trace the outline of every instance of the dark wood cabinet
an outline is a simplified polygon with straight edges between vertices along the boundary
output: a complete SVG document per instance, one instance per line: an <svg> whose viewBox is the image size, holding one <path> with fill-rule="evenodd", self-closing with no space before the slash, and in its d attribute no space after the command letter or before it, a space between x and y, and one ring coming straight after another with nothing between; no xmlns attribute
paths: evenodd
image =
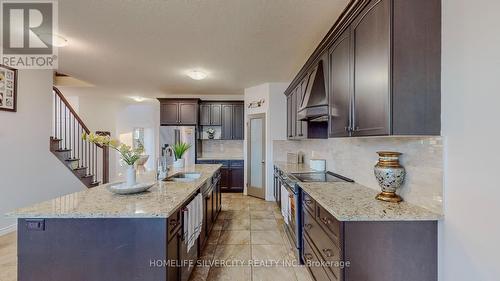
<svg viewBox="0 0 500 281"><path fill-rule="evenodd" d="M390 59L391 52L390 37L390 0L377 0L371 2L358 16L351 26L351 35L354 64L354 88L355 90L352 119L352 136L379 135L386 135L390 134Z"/></svg>
<svg viewBox="0 0 500 281"><path fill-rule="evenodd" d="M160 106L161 110L160 111L160 120L162 125L177 125L178 123L179 110L178 103L177 103L171 102L173 103L162 103Z"/></svg>
<svg viewBox="0 0 500 281"><path fill-rule="evenodd" d="M233 121L232 119L233 127L233 132L232 139L235 140L243 140L244 138L244 105L242 104L237 104L233 105Z"/></svg>
<svg viewBox="0 0 500 281"><path fill-rule="evenodd" d="M289 95L288 97L287 95L287 118L286 116L287 122L287 137L288 139L292 139L294 137L294 133L292 129L292 115L294 111L292 109L292 99L293 95Z"/></svg>
<svg viewBox="0 0 500 281"><path fill-rule="evenodd" d="M237 103L235 104L222 104L221 109L222 112L221 117L222 118L221 123L221 139L230 140L244 140L244 107L242 103Z"/></svg>
<svg viewBox="0 0 500 281"><path fill-rule="evenodd" d="M367 280L376 281L413 281L422 280L437 281L437 221L339 221L310 196L302 191L302 229L303 247L301 255L304 261L309 264L308 269L316 280L347 281Z"/></svg>
<svg viewBox="0 0 500 281"><path fill-rule="evenodd" d="M159 98L160 104L160 121L161 125L196 125L198 122L198 107L199 99L171 99Z"/></svg>
<svg viewBox="0 0 500 281"><path fill-rule="evenodd" d="M307 121L303 121L299 120L297 114L301 107L303 103L306 90L308 83L309 74L307 74L287 98L287 133L288 139L296 140L301 139L307 138L307 130L308 126Z"/></svg>
<svg viewBox="0 0 500 281"><path fill-rule="evenodd" d="M441 95L440 91L441 55L441 0L361 0L350 2L343 16L335 24L284 93L287 97L287 130L289 139L297 139L297 133L300 129L299 121L295 119L295 104L300 102L297 95L298 90L304 78L322 62L327 75L326 87L329 100L328 132L330 137L399 135L440 135ZM313 138L312 126L316 122L309 122L308 137Z"/></svg>
<svg viewBox="0 0 500 281"><path fill-rule="evenodd" d="M199 124L203 126L206 125L211 125L211 115L210 117L211 111L210 109L211 105L209 104L200 104L199 118Z"/></svg>
<svg viewBox="0 0 500 281"><path fill-rule="evenodd" d="M244 160L197 160L197 164L221 164L222 166L220 170L220 179L218 184L219 192L243 192L244 184ZM217 200L215 197L215 202L217 205ZM219 205L221 201L219 197ZM220 205L218 208L220 209ZM216 209L216 207L213 208Z"/></svg>
<svg viewBox="0 0 500 281"><path fill-rule="evenodd" d="M243 191L244 185L244 168L242 167L233 167L231 168L230 169L230 177L231 187L231 191L238 192L239 192Z"/></svg>
<svg viewBox="0 0 500 281"><path fill-rule="evenodd" d="M350 112L352 92L351 82L352 76L351 70L350 41L350 30L348 29L340 36L328 51L329 71L329 115L329 137L342 137L349 136L350 130Z"/></svg>
<svg viewBox="0 0 500 281"><path fill-rule="evenodd" d="M220 126L221 124L221 106L223 105L216 103L204 103L200 104L200 117L199 124L205 126Z"/></svg>

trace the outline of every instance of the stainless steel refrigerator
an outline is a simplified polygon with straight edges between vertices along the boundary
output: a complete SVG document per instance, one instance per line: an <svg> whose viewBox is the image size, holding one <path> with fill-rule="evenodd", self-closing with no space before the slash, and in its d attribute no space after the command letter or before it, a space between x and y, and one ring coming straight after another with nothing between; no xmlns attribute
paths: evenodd
<svg viewBox="0 0 500 281"><path fill-rule="evenodd" d="M160 126L160 154L164 148L167 144L171 146L176 143L182 142L186 143L191 144L191 148L184 154L185 164L187 166L195 164L196 142L196 126ZM169 161L168 165L171 165L173 162L173 157L168 160Z"/></svg>

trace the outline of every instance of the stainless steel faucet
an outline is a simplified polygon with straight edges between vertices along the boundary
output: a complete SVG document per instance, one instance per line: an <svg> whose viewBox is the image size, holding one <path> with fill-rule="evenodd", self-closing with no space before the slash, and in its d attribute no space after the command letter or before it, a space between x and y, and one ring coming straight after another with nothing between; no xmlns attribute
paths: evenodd
<svg viewBox="0 0 500 281"><path fill-rule="evenodd" d="M167 143L162 149L161 156L158 163L157 172L157 178L158 180L162 180L166 178L170 169L169 169L168 165L169 161L168 160L168 156L173 157L174 157L174 152L172 148Z"/></svg>

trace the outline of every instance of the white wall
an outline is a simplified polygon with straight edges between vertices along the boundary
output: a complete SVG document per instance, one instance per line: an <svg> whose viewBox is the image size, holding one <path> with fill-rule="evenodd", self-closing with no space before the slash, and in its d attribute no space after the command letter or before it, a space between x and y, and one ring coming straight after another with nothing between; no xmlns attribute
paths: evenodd
<svg viewBox="0 0 500 281"><path fill-rule="evenodd" d="M245 89L244 97L245 105L245 134L244 149L245 171L244 181L245 183L245 192L246 194L248 154L247 153L247 127L248 115L262 113L266 113L266 172L265 176L266 180L266 200L273 200L273 151L272 144L274 140L282 140L286 139L286 118L282 117L286 115L286 98L283 93L289 84L287 83L266 83ZM260 99L264 99L264 105L258 108L248 108L249 103Z"/></svg>
<svg viewBox="0 0 500 281"><path fill-rule="evenodd" d="M442 133L444 137L445 161L444 213L445 219L439 225L439 246L440 281L468 281L472 280L491 281L500 279L500 188L498 177L500 170L500 124L500 52L500 18L497 13L500 9L500 1L486 0L477 1L463 0L443 0L442 77Z"/></svg>
<svg viewBox="0 0 500 281"><path fill-rule="evenodd" d="M4 233L6 229L15 224L16 219L6 218L3 214L16 208L25 206L65 194L81 190L86 187L49 151L49 140L52 130L52 103L53 99L52 88L53 73L49 70L19 70L18 77L17 113L0 111L0 229L0 234Z"/></svg>

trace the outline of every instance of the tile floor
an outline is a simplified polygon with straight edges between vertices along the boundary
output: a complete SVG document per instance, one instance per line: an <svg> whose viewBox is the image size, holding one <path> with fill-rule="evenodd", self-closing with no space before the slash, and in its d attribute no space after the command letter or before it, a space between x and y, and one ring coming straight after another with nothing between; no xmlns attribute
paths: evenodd
<svg viewBox="0 0 500 281"><path fill-rule="evenodd" d="M240 265L230 266L202 266L195 268L190 280L195 281L215 280L222 281L226 280L237 281L264 281L268 280L277 281L308 281L312 280L306 268L302 267L288 267L280 265L268 266L257 266L250 264L250 260L272 260L289 261L296 259L284 231L283 220L275 203L239 194L223 194L223 203L222 210L215 224L206 246L200 257L207 264L214 261L241 261ZM17 281L16 232L0 237L0 281Z"/></svg>

